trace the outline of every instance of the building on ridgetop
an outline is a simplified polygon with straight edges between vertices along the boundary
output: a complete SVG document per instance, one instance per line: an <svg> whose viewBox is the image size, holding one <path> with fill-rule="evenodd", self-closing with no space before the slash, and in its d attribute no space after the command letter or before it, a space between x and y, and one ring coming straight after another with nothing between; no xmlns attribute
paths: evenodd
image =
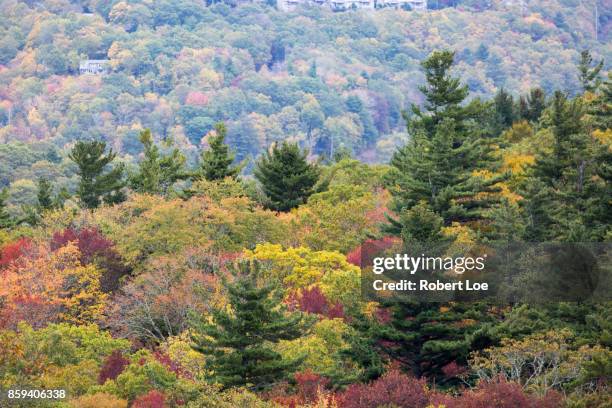
<svg viewBox="0 0 612 408"><path fill-rule="evenodd" d="M109 70L109 60L81 60L79 66L79 74L106 74Z"/></svg>
<svg viewBox="0 0 612 408"><path fill-rule="evenodd" d="M337 11L341 11L355 9L375 9L375 4L374 0L329 0L329 5L332 10Z"/></svg>
<svg viewBox="0 0 612 408"><path fill-rule="evenodd" d="M427 10L427 0L377 0L377 7L386 7L398 9L421 10Z"/></svg>
<svg viewBox="0 0 612 408"><path fill-rule="evenodd" d="M367 9L372 10L385 7L397 9L422 10L427 9L427 0L277 0L277 5L280 11L294 11L298 6L303 5L321 6L328 7L334 11L344 11L358 9Z"/></svg>

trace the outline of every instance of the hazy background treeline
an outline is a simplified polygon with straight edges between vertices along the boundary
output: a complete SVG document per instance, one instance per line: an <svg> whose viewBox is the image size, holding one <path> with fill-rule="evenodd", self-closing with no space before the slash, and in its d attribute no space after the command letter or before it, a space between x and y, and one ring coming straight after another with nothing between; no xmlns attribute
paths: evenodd
<svg viewBox="0 0 612 408"><path fill-rule="evenodd" d="M134 1L0 1L0 143L0 187L10 187L10 204L13 210L35 202L35 180L42 177L56 181L57 185L75 191L75 169L67 158L67 151L77 139L104 139L128 163L135 163L143 152L137 134L148 127L156 139L175 144L193 165L215 122L224 120L228 128L227 142L237 151L237 160L250 159L244 171L252 171L252 158L276 140L293 139L316 155L331 157L340 146L366 162L384 162L407 137L401 111L414 102L423 102L417 86L425 80L418 64L434 49L448 48L457 51L455 71L470 88L471 98L490 96L503 87L517 95L539 86L549 94L560 85L572 94L580 91L575 67L581 49L590 48L595 58L610 57L609 8L600 3L596 36L594 2L564 1L493 2L473 1L431 1L428 13L393 10L335 13L318 8L283 14L268 4L210 4L194 0ZM110 72L106 75L79 75L80 60L109 59Z"/></svg>

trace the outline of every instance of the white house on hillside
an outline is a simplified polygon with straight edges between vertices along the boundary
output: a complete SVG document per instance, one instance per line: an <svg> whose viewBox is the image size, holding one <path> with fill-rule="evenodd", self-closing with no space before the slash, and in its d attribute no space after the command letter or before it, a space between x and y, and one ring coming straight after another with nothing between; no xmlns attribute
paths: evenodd
<svg viewBox="0 0 612 408"><path fill-rule="evenodd" d="M108 72L109 68L109 60L81 60L79 66L79 74L103 74Z"/></svg>
<svg viewBox="0 0 612 408"><path fill-rule="evenodd" d="M307 5L328 7L332 10L337 11L343 11L357 9L365 9L372 10L385 7L399 9L423 10L427 9L427 0L278 0L277 5L280 11L292 11L301 5Z"/></svg>

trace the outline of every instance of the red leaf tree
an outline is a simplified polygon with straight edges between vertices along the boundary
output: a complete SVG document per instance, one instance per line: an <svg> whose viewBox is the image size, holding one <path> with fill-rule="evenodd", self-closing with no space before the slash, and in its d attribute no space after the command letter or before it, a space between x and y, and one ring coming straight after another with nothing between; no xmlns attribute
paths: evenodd
<svg viewBox="0 0 612 408"><path fill-rule="evenodd" d="M12 263L17 260L22 256L28 253L32 246L31 240L28 238L21 238L14 242L7 244L0 249L0 270L6 268Z"/></svg>
<svg viewBox="0 0 612 408"><path fill-rule="evenodd" d="M81 254L81 263L88 264L95 262L103 271L100 280L101 289L105 292L111 292L117 289L119 286L121 278L129 273L129 269L124 265L118 253L114 248L114 243L108 239L96 228L92 227L78 230L71 228L53 234L50 244L51 250L56 250L64 246L70 242L74 242Z"/></svg>
<svg viewBox="0 0 612 408"><path fill-rule="evenodd" d="M113 380L117 378L123 371L128 364L129 366L129 360L125 358L119 350L117 350L107 357L103 363L99 374L98 381L99 384L104 384L108 379Z"/></svg>
<svg viewBox="0 0 612 408"><path fill-rule="evenodd" d="M408 376L395 369L393 369L378 379L369 384L354 384L349 386L346 391L339 396L339 406L343 408L368 408L382 406L392 406L400 408L425 408L428 404L428 400L427 385L425 379L416 379Z"/></svg>
<svg viewBox="0 0 612 408"><path fill-rule="evenodd" d="M132 408L166 408L167 406L165 402L165 395L157 390L152 390L147 393L135 399L132 405Z"/></svg>
<svg viewBox="0 0 612 408"><path fill-rule="evenodd" d="M297 306L301 311L313 314L317 314L329 318L344 318L345 316L343 306L339 303L330 303L317 285L312 287L303 289L297 297Z"/></svg>

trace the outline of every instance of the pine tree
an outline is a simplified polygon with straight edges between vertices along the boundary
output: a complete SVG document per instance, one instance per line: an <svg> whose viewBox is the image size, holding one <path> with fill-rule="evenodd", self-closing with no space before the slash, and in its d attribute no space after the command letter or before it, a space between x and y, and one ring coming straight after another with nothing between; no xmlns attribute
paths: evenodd
<svg viewBox="0 0 612 408"><path fill-rule="evenodd" d="M351 317L351 326L353 329L344 336L348 346L339 352L340 355L352 361L361 369L356 371L357 377L353 372L353 378L346 379L341 376L334 377L334 382L347 384L357 380L361 382L369 382L381 376L385 371L387 365L381 347L381 343L379 342L381 325L375 324L371 319L360 313Z"/></svg>
<svg viewBox="0 0 612 408"><path fill-rule="evenodd" d="M603 59L598 63L593 66L593 59L589 50L582 51L578 67L579 75L579 79L583 92L594 92L599 86L601 82L599 75L603 67L604 63Z"/></svg>
<svg viewBox="0 0 612 408"><path fill-rule="evenodd" d="M583 105L580 100L576 99L570 101L564 93L557 91L552 100L550 116L551 126L550 126L554 136L554 142L550 153L539 157L534 168L535 176L546 182L550 187L554 187L556 182L562 175L563 171L566 167L570 166L573 159L573 155L577 153L576 149L585 150L587 141L584 135L585 130L582 118L584 112Z"/></svg>
<svg viewBox="0 0 612 408"><path fill-rule="evenodd" d="M209 138L209 149L203 152L201 158L200 166L196 173L196 178L203 178L209 181L221 180L227 177L235 178L240 172L243 166L231 166L236 156L230 150L228 145L224 143L227 132L226 126L221 121L215 125L215 134Z"/></svg>
<svg viewBox="0 0 612 408"><path fill-rule="evenodd" d="M504 176L491 177L487 179L473 174L492 165L491 146L492 140L482 136L470 118L477 115L476 104L465 106L460 105L467 96L467 89L461 85L458 79L450 77L448 73L452 63L453 54L449 52L435 52L423 63L428 84L420 89L425 93L427 113L417 108L412 108L417 117L409 118L408 128L413 138L395 153L391 161L392 169L387 180L392 197L391 209L399 215L399 219L389 217L391 224L385 227L386 231L398 235L402 234L402 214L422 202L426 203L427 207L442 218L444 225L449 225L454 222L472 222L484 219L486 210L499 200L497 184Z"/></svg>
<svg viewBox="0 0 612 408"><path fill-rule="evenodd" d="M420 86L419 89L425 97L425 112L415 105L411 107L416 119L407 118L412 133L418 130L423 130L431 136L435 131L435 127L445 118L453 119L456 126L461 127L469 114L469 109L460 105L468 95L469 91L467 85L462 85L459 79L451 76L449 71L454 61L454 53L449 51L435 51L421 64L426 78L426 85Z"/></svg>
<svg viewBox="0 0 612 408"><path fill-rule="evenodd" d="M204 318L194 320L193 333L194 349L206 355L207 363L213 374L212 380L224 387L245 386L254 390L263 390L284 379L295 370L301 361L299 357L291 361L283 360L272 346L282 340L292 340L301 336L305 325L301 313L288 313L283 306L281 293L271 284L262 285L258 283L258 265L243 264L239 275L233 283L224 282L228 295L228 308L224 307L213 310L211 320Z"/></svg>
<svg viewBox="0 0 612 408"><path fill-rule="evenodd" d="M500 133L504 130L512 126L514 122L515 118L514 107L514 102L513 98L505 89L501 88L496 95L494 99L495 112L496 116L497 128L498 133Z"/></svg>
<svg viewBox="0 0 612 408"><path fill-rule="evenodd" d="M14 222L12 218L7 209L6 201L8 198L8 190L9 189L5 188L0 191L0 229L8 228L12 226Z"/></svg>
<svg viewBox="0 0 612 408"><path fill-rule="evenodd" d="M160 151L159 147L154 144L150 130L146 129L140 133L139 139L143 146L144 154L144 158L139 164L139 172L130 178L131 187L137 192L153 194L166 194L168 190L174 182L186 177L183 170L186 159L184 155L177 149L173 149L169 155L163 155Z"/></svg>
<svg viewBox="0 0 612 408"><path fill-rule="evenodd" d="M53 186L51 182L47 179L42 177L38 179L38 190L37 194L38 206L39 210L48 210L54 208L54 203L52 195L53 190Z"/></svg>
<svg viewBox="0 0 612 408"><path fill-rule="evenodd" d="M317 67L316 60L313 60L309 68L308 75L312 78L317 78Z"/></svg>
<svg viewBox="0 0 612 408"><path fill-rule="evenodd" d="M593 124L597 129L605 131L612 128L612 72L608 72L608 77L599 88L599 91L595 100L591 104L589 108L589 113L593 119Z"/></svg>
<svg viewBox="0 0 612 408"><path fill-rule="evenodd" d="M612 193L611 186L610 153L608 148L590 134L584 115L586 108L582 98L569 99L563 92L555 92L548 117L549 126L554 138L551 152L538 156L528 178L524 181L522 194L525 198L522 203L527 219L527 240L569 240L598 241L604 239L609 230L612 217L609 198Z"/></svg>
<svg viewBox="0 0 612 408"><path fill-rule="evenodd" d="M537 123L547 105L545 92L540 88L532 88L528 96L521 96L519 104L519 115L521 119L527 120L533 123Z"/></svg>
<svg viewBox="0 0 612 408"><path fill-rule="evenodd" d="M375 327L371 332L384 353L410 370L418 377L425 376L441 387L457 385L461 381L456 378L448 378L444 373L444 368L452 363L466 367L470 351L480 350L491 345L492 341L489 335L479 330L494 320L487 305L478 303L456 302L447 304L420 302L397 302L383 305L391 314L389 324Z"/></svg>
<svg viewBox="0 0 612 408"><path fill-rule="evenodd" d="M66 187L62 187L58 193L56 195L53 201L53 207L55 208L59 208L63 209L64 207L65 201L69 199L71 196L69 192Z"/></svg>
<svg viewBox="0 0 612 408"><path fill-rule="evenodd" d="M304 203L313 192L320 175L318 166L307 163L307 153L301 151L297 144L283 142L280 146L275 144L270 151L266 152L257 163L254 173L256 178L260 183L267 200L265 207L278 211L288 211Z"/></svg>
<svg viewBox="0 0 612 408"><path fill-rule="evenodd" d="M402 226L401 233L402 240L406 243L417 244L422 244L426 246L433 243L439 243L443 242L447 239L442 235L443 219L429 208L426 202L422 201L410 209L401 214L400 221Z"/></svg>
<svg viewBox="0 0 612 408"><path fill-rule="evenodd" d="M69 157L78 167L78 174L80 178L77 190L77 195L83 207L90 209L96 208L103 202L110 204L118 203L125 200L125 195L122 190L126 186L123 177L125 167L121 164L107 171L106 167L115 159L116 155L111 149L105 156L106 143L101 141L78 141L71 151Z"/></svg>

